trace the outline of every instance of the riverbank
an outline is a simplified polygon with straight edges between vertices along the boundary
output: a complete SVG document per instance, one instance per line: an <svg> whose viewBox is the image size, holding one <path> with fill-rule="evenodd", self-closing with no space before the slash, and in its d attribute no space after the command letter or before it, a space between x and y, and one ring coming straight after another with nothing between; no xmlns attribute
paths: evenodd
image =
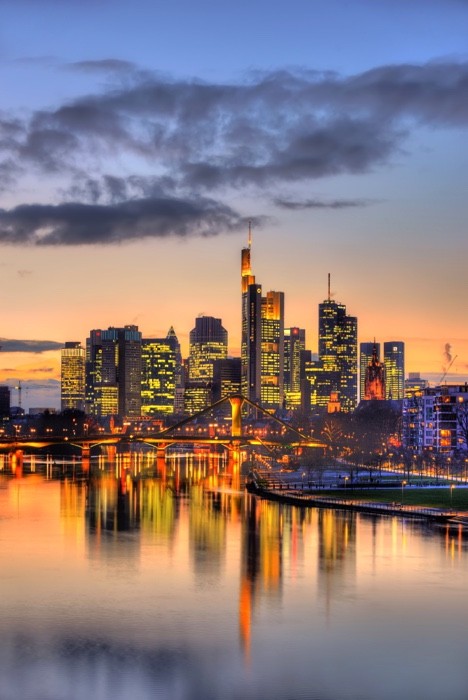
<svg viewBox="0 0 468 700"><path fill-rule="evenodd" d="M342 488L331 487L311 488L306 485L289 480L285 481L281 476L270 472L253 472L247 487L248 491L266 499L304 507L331 508L371 513L429 519L442 522L454 520L459 523L468 524L468 489L449 484L442 486L408 484L404 481L383 487L377 483L373 485L368 484L363 488L346 486Z"/></svg>

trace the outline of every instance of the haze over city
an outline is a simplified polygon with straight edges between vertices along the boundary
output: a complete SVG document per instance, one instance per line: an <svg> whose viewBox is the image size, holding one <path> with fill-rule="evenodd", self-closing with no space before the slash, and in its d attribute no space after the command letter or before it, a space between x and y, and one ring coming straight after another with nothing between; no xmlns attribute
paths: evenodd
<svg viewBox="0 0 468 700"><path fill-rule="evenodd" d="M465 165L467 160L468 4L462 1L394 2L294 2L286 3L225 6L215 2L166 4L117 2L3 2L0 34L2 99L0 119L2 161L0 166L3 314L0 382L30 381L24 404L58 406L59 348L66 340L84 340L91 329L135 323L146 336L163 336L173 324L186 355L188 334L200 313L221 318L229 333L229 353L240 354L239 256L247 238L247 221L253 221L252 264L264 288L284 291L286 324L306 327L308 349L317 350L317 305L327 296L327 273L332 273L332 296L358 318L359 341L398 339L405 341L407 368L437 382L451 361L451 380L467 379L468 340L461 321L466 305L466 224Z"/></svg>

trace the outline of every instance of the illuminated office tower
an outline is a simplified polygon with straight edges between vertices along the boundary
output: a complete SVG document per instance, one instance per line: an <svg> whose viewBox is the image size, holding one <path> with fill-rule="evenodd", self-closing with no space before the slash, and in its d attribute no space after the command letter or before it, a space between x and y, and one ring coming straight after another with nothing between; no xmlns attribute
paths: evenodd
<svg viewBox="0 0 468 700"><path fill-rule="evenodd" d="M283 406L284 394L284 292L269 291L261 301L261 403L264 408L274 410Z"/></svg>
<svg viewBox="0 0 468 700"><path fill-rule="evenodd" d="M384 342L384 361L386 381L386 399L400 400L404 398L404 382L405 378L404 365L404 342L398 341Z"/></svg>
<svg viewBox="0 0 468 700"><path fill-rule="evenodd" d="M61 411L74 410L85 411L85 352L80 342L66 342L64 347L61 351Z"/></svg>
<svg viewBox="0 0 468 700"><path fill-rule="evenodd" d="M211 395L214 376L214 363L218 360L226 359L228 347L228 334L222 325L221 319L208 316L199 316L195 322L195 327L190 333L189 344L188 383L185 389L185 413L192 413L206 408L211 402Z"/></svg>
<svg viewBox="0 0 468 700"><path fill-rule="evenodd" d="M284 389L286 408L293 408L301 406L301 354L305 349L305 330L297 327L286 328L284 335Z"/></svg>
<svg viewBox="0 0 468 700"><path fill-rule="evenodd" d="M348 412L353 411L357 404L357 318L347 315L345 305L332 300L330 294L330 282L328 299L319 305L319 359L323 366L323 372L336 373L336 379L330 380L330 391L336 391L343 411Z"/></svg>
<svg viewBox="0 0 468 700"><path fill-rule="evenodd" d="M169 338L161 338L143 339L141 352L142 370L141 393L141 409L142 415L158 415L174 413L176 389L176 375L177 361L175 343Z"/></svg>
<svg viewBox="0 0 468 700"><path fill-rule="evenodd" d="M247 248L242 249L241 258L242 325L241 330L241 380L242 394L254 402L259 403L261 398L261 352L262 292L261 285L256 284L251 269L251 230L249 224L249 239Z"/></svg>
<svg viewBox="0 0 468 700"><path fill-rule="evenodd" d="M370 342L360 342L359 369L359 385L360 393L359 391L360 400L365 400L365 387L366 369L372 361L375 345L377 360L380 360L380 343Z"/></svg>
<svg viewBox="0 0 468 700"><path fill-rule="evenodd" d="M141 410L141 335L137 326L129 325L122 328L111 327L106 330L97 329L90 332L86 347L86 404L88 413L99 417L117 414L123 417L139 417Z"/></svg>

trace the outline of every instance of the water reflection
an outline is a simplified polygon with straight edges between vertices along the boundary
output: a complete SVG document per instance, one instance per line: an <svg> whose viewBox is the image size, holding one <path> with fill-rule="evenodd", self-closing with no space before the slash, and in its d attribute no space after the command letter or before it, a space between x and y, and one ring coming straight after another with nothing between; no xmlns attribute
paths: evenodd
<svg viewBox="0 0 468 700"><path fill-rule="evenodd" d="M301 698L384 700L412 697L464 700L467 680L464 640L468 616L465 603L468 566L467 539L460 528L434 527L426 523L327 510L306 510L258 500L241 490L239 463L221 456L174 456L162 462L154 453L111 454L92 460L88 472L76 460L25 459L22 472L5 468L0 475L0 563L2 594L0 601L0 698L25 697L118 700L122 698L214 699Z"/></svg>

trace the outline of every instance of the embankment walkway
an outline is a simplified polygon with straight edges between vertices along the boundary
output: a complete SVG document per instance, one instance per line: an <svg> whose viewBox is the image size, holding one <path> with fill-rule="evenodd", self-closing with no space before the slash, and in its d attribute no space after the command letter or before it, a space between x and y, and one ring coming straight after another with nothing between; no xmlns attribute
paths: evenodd
<svg viewBox="0 0 468 700"><path fill-rule="evenodd" d="M303 507L330 508L385 515L395 515L414 518L421 518L441 522L447 522L451 520L461 521L457 512L450 510L410 505L406 505L399 503L379 503L347 498L335 498L320 494L318 495L286 488L284 483L271 480L267 485L259 484L254 475L246 486L248 491L262 498L292 505Z"/></svg>

